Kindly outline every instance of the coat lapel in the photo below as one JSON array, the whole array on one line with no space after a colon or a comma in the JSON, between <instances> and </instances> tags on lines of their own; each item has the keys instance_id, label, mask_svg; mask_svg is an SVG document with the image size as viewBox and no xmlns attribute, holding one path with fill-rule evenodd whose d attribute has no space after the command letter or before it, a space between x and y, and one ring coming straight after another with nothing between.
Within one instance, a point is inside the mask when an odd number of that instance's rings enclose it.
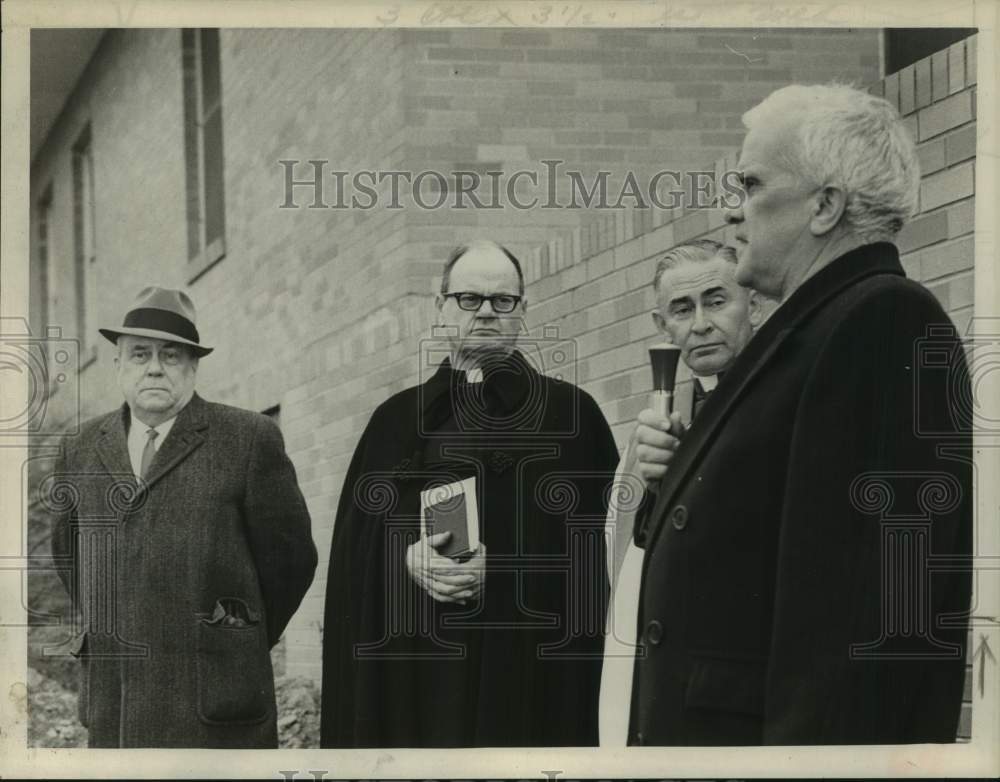
<instances>
[{"instance_id":1,"label":"coat lapel","mask_svg":"<svg viewBox=\"0 0 1000 782\"><path fill-rule=\"evenodd\" d=\"M647 548L651 548L661 527L665 511L690 470L713 440L715 434L745 390L757 375L761 372L791 331L791 328L785 328L770 336L766 344L762 343L764 349L750 366L743 364L744 371L737 374L731 370L731 382L726 384L726 392L723 396L721 384L711 396L690 429L685 435L683 446L676 453L658 490L657 498L651 518L653 525L649 535Z\"/></svg>"},{"instance_id":2,"label":"coat lapel","mask_svg":"<svg viewBox=\"0 0 1000 782\"><path fill-rule=\"evenodd\" d=\"M126 475L133 476L133 472L128 453L126 428L130 413L127 405L123 404L117 414L109 414L102 427L102 433L96 444L96 451L107 472L112 475Z\"/></svg>"},{"instance_id":3,"label":"coat lapel","mask_svg":"<svg viewBox=\"0 0 1000 782\"><path fill-rule=\"evenodd\" d=\"M164 476L196 450L205 441L205 431L208 427L205 403L196 393L189 403L178 415L175 423L151 463L148 476L140 484L139 492L147 491Z\"/></svg>"},{"instance_id":4,"label":"coat lapel","mask_svg":"<svg viewBox=\"0 0 1000 782\"><path fill-rule=\"evenodd\" d=\"M807 281L768 319L722 380L687 433L658 489L656 502L650 517L651 526L647 539L647 551L654 545L669 507L692 469L711 445L719 429L750 385L765 369L787 338L801 322L839 293L862 279L878 274L903 274L895 245L880 243L855 249L838 258Z\"/></svg>"}]
</instances>

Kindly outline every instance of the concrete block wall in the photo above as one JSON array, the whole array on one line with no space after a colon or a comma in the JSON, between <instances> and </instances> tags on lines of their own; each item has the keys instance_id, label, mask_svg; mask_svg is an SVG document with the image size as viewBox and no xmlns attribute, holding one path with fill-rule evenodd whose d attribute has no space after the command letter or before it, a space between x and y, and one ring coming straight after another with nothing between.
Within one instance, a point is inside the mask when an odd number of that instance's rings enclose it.
<instances>
[{"instance_id":1,"label":"concrete block wall","mask_svg":"<svg viewBox=\"0 0 1000 782\"><path fill-rule=\"evenodd\" d=\"M882 95L899 108L918 143L922 173L919 214L899 233L898 242L907 274L925 284L935 295L952 318L959 334L966 335L973 314L974 288L975 167L977 128L977 35L956 43L892 75L873 87L873 93ZM972 717L973 659L976 649L976 636L973 628L969 636L966 683L959 735L966 738L971 735Z\"/></svg>"},{"instance_id":2,"label":"concrete block wall","mask_svg":"<svg viewBox=\"0 0 1000 782\"><path fill-rule=\"evenodd\" d=\"M976 62L977 36L973 36L891 75L871 89L898 107L917 141L922 173L919 213L899 234L898 243L908 275L924 283L938 298L954 320L959 333L965 334L972 313L973 287L976 130Z\"/></svg>"}]
</instances>

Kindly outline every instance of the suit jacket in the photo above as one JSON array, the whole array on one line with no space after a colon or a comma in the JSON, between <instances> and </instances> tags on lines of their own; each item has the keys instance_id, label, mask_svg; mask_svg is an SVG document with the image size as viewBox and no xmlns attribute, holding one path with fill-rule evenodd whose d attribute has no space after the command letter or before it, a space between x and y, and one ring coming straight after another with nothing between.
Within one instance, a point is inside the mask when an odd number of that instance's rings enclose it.
<instances>
[{"instance_id":1,"label":"suit jacket","mask_svg":"<svg viewBox=\"0 0 1000 782\"><path fill-rule=\"evenodd\" d=\"M944 311L926 288L905 279L894 245L879 243L851 250L809 279L776 310L737 359L691 426L662 482L642 542L646 547L639 612L642 649L636 661L629 742L662 745L891 743L954 741L961 700L971 579L966 560L971 551L971 436L955 402L968 398L969 386L963 350Z\"/></svg>"},{"instance_id":2,"label":"suit jacket","mask_svg":"<svg viewBox=\"0 0 1000 782\"><path fill-rule=\"evenodd\" d=\"M128 406L85 423L77 437L65 444L45 495L58 512L53 539L53 557L84 623L69 650L82 659L80 711L92 747L275 747L277 743L275 698L269 650L277 642L312 580L317 560L308 513L277 426L263 415L205 401L196 395L180 413L154 459L145 483L136 484L127 450ZM241 616L243 625L226 624L222 612Z\"/></svg>"}]
</instances>

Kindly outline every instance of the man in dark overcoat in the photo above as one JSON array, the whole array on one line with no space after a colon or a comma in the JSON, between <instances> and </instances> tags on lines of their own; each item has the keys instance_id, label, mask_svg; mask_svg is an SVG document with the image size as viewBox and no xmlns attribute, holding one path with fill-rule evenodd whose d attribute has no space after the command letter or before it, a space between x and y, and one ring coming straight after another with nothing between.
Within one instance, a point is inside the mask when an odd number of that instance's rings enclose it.
<instances>
[{"instance_id":1,"label":"man in dark overcoat","mask_svg":"<svg viewBox=\"0 0 1000 782\"><path fill-rule=\"evenodd\" d=\"M607 587L603 528L609 487L619 457L610 429L594 399L571 383L540 374L538 364L570 376L573 346L554 340L518 340L525 306L523 278L517 257L492 242L476 242L457 249L446 262L437 307L445 338L421 345L434 372L425 382L392 396L375 410L358 445L344 481L333 534L324 623L322 745L326 747L454 747L594 745L597 740L597 704ZM422 492L461 481L472 481L480 546L468 548L470 556L450 555L451 533L422 534Z\"/></svg>"},{"instance_id":2,"label":"man in dark overcoat","mask_svg":"<svg viewBox=\"0 0 1000 782\"><path fill-rule=\"evenodd\" d=\"M892 239L916 206L920 178L914 144L896 111L886 101L845 86L780 89L743 116L748 130L739 162L744 198L728 215L738 245L737 281L781 302L729 369L686 433L645 412L638 438L641 463L666 467L648 523L636 527L636 541L646 548L639 611L642 653L637 656L630 728L632 745L706 745L954 742L962 697L971 578L972 472L970 427L961 410L969 385L963 349L944 310L929 290L906 278Z\"/></svg>"},{"instance_id":3,"label":"man in dark overcoat","mask_svg":"<svg viewBox=\"0 0 1000 782\"><path fill-rule=\"evenodd\" d=\"M120 327L100 330L118 348L115 371L126 402L120 409L82 424L80 434L64 444L55 472L43 487L47 502L58 511L53 540L53 558L83 622L70 650L81 660L80 718L89 730L90 747L276 748L277 744L275 692L270 654L311 583L317 560L307 509L277 426L267 416L203 400L194 392L198 360L212 350L200 343L192 301L181 291L153 287L142 290Z\"/></svg>"}]
</instances>

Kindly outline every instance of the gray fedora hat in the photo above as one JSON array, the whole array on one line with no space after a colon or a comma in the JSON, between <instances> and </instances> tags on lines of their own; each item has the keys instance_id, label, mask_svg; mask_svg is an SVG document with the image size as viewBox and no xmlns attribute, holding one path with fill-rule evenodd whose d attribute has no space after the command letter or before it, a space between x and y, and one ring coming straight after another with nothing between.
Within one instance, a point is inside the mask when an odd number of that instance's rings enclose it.
<instances>
[{"instance_id":1,"label":"gray fedora hat","mask_svg":"<svg viewBox=\"0 0 1000 782\"><path fill-rule=\"evenodd\" d=\"M121 334L154 338L173 342L189 346L199 358L211 353L213 348L201 345L196 323L196 316L194 304L184 291L151 286L143 289L125 314L120 328L98 328L99 332L112 343L116 343Z\"/></svg>"}]
</instances>

